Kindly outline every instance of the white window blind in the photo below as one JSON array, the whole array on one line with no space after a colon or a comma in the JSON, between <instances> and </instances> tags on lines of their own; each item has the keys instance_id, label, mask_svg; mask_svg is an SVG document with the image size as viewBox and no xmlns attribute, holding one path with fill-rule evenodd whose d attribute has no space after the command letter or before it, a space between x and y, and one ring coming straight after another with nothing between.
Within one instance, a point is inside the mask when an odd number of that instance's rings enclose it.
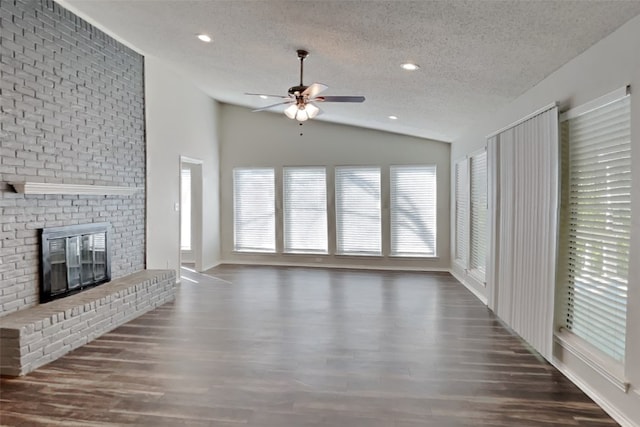
<instances>
[{"instance_id":1,"label":"white window blind","mask_svg":"<svg viewBox=\"0 0 640 427\"><path fill-rule=\"evenodd\" d=\"M469 237L468 228L468 160L464 159L457 162L455 168L455 261L465 269L468 265L468 241Z\"/></svg>"},{"instance_id":2,"label":"white window blind","mask_svg":"<svg viewBox=\"0 0 640 427\"><path fill-rule=\"evenodd\" d=\"M476 277L480 282L485 282L487 242L487 159L486 150L470 157L470 240L469 263L470 274Z\"/></svg>"},{"instance_id":3,"label":"white window blind","mask_svg":"<svg viewBox=\"0 0 640 427\"><path fill-rule=\"evenodd\" d=\"M381 187L380 168L374 167L336 167L335 174L336 230L336 237L337 253L345 255L381 255Z\"/></svg>"},{"instance_id":4,"label":"white window blind","mask_svg":"<svg viewBox=\"0 0 640 427\"><path fill-rule=\"evenodd\" d=\"M390 166L391 200L390 212L391 220L391 256L436 256L436 165L424 165L422 166Z\"/></svg>"},{"instance_id":5,"label":"white window blind","mask_svg":"<svg viewBox=\"0 0 640 427\"><path fill-rule=\"evenodd\" d=\"M290 253L327 253L328 246L327 227L326 180L325 167L287 167L283 169L284 192L284 251Z\"/></svg>"},{"instance_id":6,"label":"white window blind","mask_svg":"<svg viewBox=\"0 0 640 427\"><path fill-rule=\"evenodd\" d=\"M273 168L235 168L234 173L234 247L235 251L254 252L275 252L276 247L275 238L275 180Z\"/></svg>"},{"instance_id":7,"label":"white window blind","mask_svg":"<svg viewBox=\"0 0 640 427\"><path fill-rule=\"evenodd\" d=\"M191 169L185 168L181 170L180 212L181 228L181 249L186 251L191 250Z\"/></svg>"},{"instance_id":8,"label":"white window blind","mask_svg":"<svg viewBox=\"0 0 640 427\"><path fill-rule=\"evenodd\" d=\"M565 152L569 154L565 161L565 166L562 220L565 258L563 275L560 279L566 292L564 326L575 334L618 361L624 361L631 215L630 96L625 96L616 101L568 119L562 123L562 135Z\"/></svg>"},{"instance_id":9,"label":"white window blind","mask_svg":"<svg viewBox=\"0 0 640 427\"><path fill-rule=\"evenodd\" d=\"M490 166L496 193L492 194L492 219L496 222L491 226L496 238L492 239L491 256L491 294L496 314L545 358L551 361L554 342L554 318L557 258L556 254L559 199L559 143L558 114L556 105L552 104L537 111L490 137L488 141L492 152L491 159L498 161Z\"/></svg>"}]
</instances>

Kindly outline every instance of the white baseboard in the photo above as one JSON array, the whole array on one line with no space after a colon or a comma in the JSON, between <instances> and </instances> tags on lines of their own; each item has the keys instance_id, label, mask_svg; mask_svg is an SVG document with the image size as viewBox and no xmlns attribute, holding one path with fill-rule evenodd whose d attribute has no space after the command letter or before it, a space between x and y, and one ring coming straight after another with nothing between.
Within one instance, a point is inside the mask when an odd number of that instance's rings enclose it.
<instances>
[{"instance_id":1,"label":"white baseboard","mask_svg":"<svg viewBox=\"0 0 640 427\"><path fill-rule=\"evenodd\" d=\"M213 263L203 267L203 272L216 267L222 264L223 263L219 261L214 263Z\"/></svg>"},{"instance_id":2,"label":"white baseboard","mask_svg":"<svg viewBox=\"0 0 640 427\"><path fill-rule=\"evenodd\" d=\"M229 264L234 265L274 266L294 267L317 268L355 269L358 270L403 271L428 272L450 272L448 268L434 268L395 266L356 265L340 264L311 263L289 262L273 262L255 261L233 260L225 260L218 263L217 265Z\"/></svg>"},{"instance_id":3,"label":"white baseboard","mask_svg":"<svg viewBox=\"0 0 640 427\"><path fill-rule=\"evenodd\" d=\"M556 358L554 357L552 361L553 366L555 367L580 389L617 422L623 427L640 427L640 425L631 420L624 414L617 409L617 407L586 383L567 366Z\"/></svg>"},{"instance_id":4,"label":"white baseboard","mask_svg":"<svg viewBox=\"0 0 640 427\"><path fill-rule=\"evenodd\" d=\"M488 298L472 286L467 283L456 271L452 269L448 269L449 273L461 283L481 301L484 305L488 305Z\"/></svg>"}]
</instances>

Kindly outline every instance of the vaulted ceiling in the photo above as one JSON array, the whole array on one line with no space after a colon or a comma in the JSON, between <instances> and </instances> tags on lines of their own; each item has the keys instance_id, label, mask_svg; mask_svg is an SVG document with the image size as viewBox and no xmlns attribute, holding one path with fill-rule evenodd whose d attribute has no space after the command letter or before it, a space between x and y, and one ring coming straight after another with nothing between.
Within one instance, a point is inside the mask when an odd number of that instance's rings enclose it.
<instances>
[{"instance_id":1,"label":"vaulted ceiling","mask_svg":"<svg viewBox=\"0 0 640 427\"><path fill-rule=\"evenodd\" d=\"M499 0L470 1L456 0L413 1L237 0L60 0L61 4L147 55L161 58L211 96L222 102L257 108L275 102L245 95L250 92L286 95L288 87L298 84L298 61L295 49L305 48L311 53L305 64L305 84L320 82L330 86L325 95L365 95L364 104L321 104L324 112L318 119L446 141L452 141L484 111L497 109L504 106L640 12L640 1L608 0ZM399 68L403 62L414 62L421 67L412 73ZM211 43L202 43L195 36L202 33L211 35Z\"/></svg>"}]
</instances>

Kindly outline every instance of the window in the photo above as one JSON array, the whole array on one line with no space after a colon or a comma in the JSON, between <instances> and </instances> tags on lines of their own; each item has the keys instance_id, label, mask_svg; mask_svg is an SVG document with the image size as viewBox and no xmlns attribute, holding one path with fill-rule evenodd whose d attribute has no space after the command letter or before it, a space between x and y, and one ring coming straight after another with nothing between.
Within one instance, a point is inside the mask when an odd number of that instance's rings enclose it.
<instances>
[{"instance_id":1,"label":"window","mask_svg":"<svg viewBox=\"0 0 640 427\"><path fill-rule=\"evenodd\" d=\"M464 159L457 162L455 168L455 257L455 261L465 269L468 265L468 254L468 211L467 207L469 202L468 191L468 160Z\"/></svg>"},{"instance_id":2,"label":"window","mask_svg":"<svg viewBox=\"0 0 640 427\"><path fill-rule=\"evenodd\" d=\"M469 274L482 283L485 283L486 260L487 246L487 159L486 150L482 150L482 152L475 154L456 163L455 171L455 261L463 268L468 269Z\"/></svg>"},{"instance_id":3,"label":"window","mask_svg":"<svg viewBox=\"0 0 640 427\"><path fill-rule=\"evenodd\" d=\"M469 267L470 273L482 282L485 282L487 239L487 162L486 151L483 150L481 153L471 156L470 161L470 236Z\"/></svg>"},{"instance_id":4,"label":"window","mask_svg":"<svg viewBox=\"0 0 640 427\"><path fill-rule=\"evenodd\" d=\"M601 107L585 109L584 113L569 111L564 117L562 132L564 160L562 211L562 254L560 282L563 290L565 312L563 318L564 327L621 363L624 359L626 332L626 316L631 216L630 98L623 93L617 94L618 99L600 103Z\"/></svg>"},{"instance_id":5,"label":"window","mask_svg":"<svg viewBox=\"0 0 640 427\"><path fill-rule=\"evenodd\" d=\"M234 247L235 251L252 252L276 252L275 238L275 180L273 168L235 168L234 173Z\"/></svg>"},{"instance_id":6,"label":"window","mask_svg":"<svg viewBox=\"0 0 640 427\"><path fill-rule=\"evenodd\" d=\"M394 166L390 167L391 225L391 256L436 256L436 168L434 164L427 166Z\"/></svg>"},{"instance_id":7,"label":"window","mask_svg":"<svg viewBox=\"0 0 640 427\"><path fill-rule=\"evenodd\" d=\"M180 195L181 201L180 205L181 235L181 250L187 251L191 250L191 169L185 168L181 170L181 188Z\"/></svg>"},{"instance_id":8,"label":"window","mask_svg":"<svg viewBox=\"0 0 640 427\"><path fill-rule=\"evenodd\" d=\"M336 237L337 253L345 255L381 255L381 188L380 167L337 167L335 173L336 225Z\"/></svg>"},{"instance_id":9,"label":"window","mask_svg":"<svg viewBox=\"0 0 640 427\"><path fill-rule=\"evenodd\" d=\"M327 235L326 175L325 167L288 167L283 170L284 190L284 251L290 253L327 253L328 246Z\"/></svg>"}]
</instances>

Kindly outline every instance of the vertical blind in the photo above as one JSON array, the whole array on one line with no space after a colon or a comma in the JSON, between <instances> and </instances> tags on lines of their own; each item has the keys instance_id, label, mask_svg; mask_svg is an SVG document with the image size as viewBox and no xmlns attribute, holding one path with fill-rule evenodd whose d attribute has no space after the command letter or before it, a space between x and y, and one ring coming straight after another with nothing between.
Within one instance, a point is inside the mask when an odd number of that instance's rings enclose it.
<instances>
[{"instance_id":1,"label":"vertical blind","mask_svg":"<svg viewBox=\"0 0 640 427\"><path fill-rule=\"evenodd\" d=\"M552 358L557 233L559 161L558 128L558 108L552 105L497 134L497 160L497 186L498 195L492 198L494 212L492 216L497 222L493 227L497 235L491 250L491 260L496 261L495 270L492 274L496 312L500 318L548 360Z\"/></svg>"},{"instance_id":2,"label":"vertical blind","mask_svg":"<svg viewBox=\"0 0 640 427\"><path fill-rule=\"evenodd\" d=\"M336 167L335 172L336 233L336 249L338 254L361 255L381 255L381 186L380 167Z\"/></svg>"},{"instance_id":3,"label":"vertical blind","mask_svg":"<svg viewBox=\"0 0 640 427\"><path fill-rule=\"evenodd\" d=\"M470 161L470 236L469 268L471 274L477 278L480 282L485 282L487 239L487 155L485 150L481 153L471 156Z\"/></svg>"},{"instance_id":4,"label":"vertical blind","mask_svg":"<svg viewBox=\"0 0 640 427\"><path fill-rule=\"evenodd\" d=\"M630 97L626 96L617 101L569 119L562 123L562 135L568 157L562 215L563 250L567 252L559 284L564 286L564 327L618 361L624 361L631 216L631 170Z\"/></svg>"},{"instance_id":5,"label":"vertical blind","mask_svg":"<svg viewBox=\"0 0 640 427\"><path fill-rule=\"evenodd\" d=\"M180 203L181 239L181 249L186 251L191 250L191 169L185 168L181 170L181 180Z\"/></svg>"},{"instance_id":6,"label":"vertical blind","mask_svg":"<svg viewBox=\"0 0 640 427\"><path fill-rule=\"evenodd\" d=\"M325 167L286 167L283 171L284 193L284 251L290 253L327 253L328 248L327 233L326 175Z\"/></svg>"},{"instance_id":7,"label":"vertical blind","mask_svg":"<svg viewBox=\"0 0 640 427\"><path fill-rule=\"evenodd\" d=\"M455 168L455 259L463 268L467 268L468 264L468 241L469 237L468 228L468 172L468 160L464 159L457 162Z\"/></svg>"},{"instance_id":8,"label":"vertical blind","mask_svg":"<svg viewBox=\"0 0 640 427\"><path fill-rule=\"evenodd\" d=\"M415 166L390 166L390 186L391 208L390 212L391 228L391 256L436 256L436 165L417 165Z\"/></svg>"},{"instance_id":9,"label":"vertical blind","mask_svg":"<svg viewBox=\"0 0 640 427\"><path fill-rule=\"evenodd\" d=\"M275 252L276 248L275 235L275 177L273 168L236 168L233 173L234 183L234 247L235 251L264 252Z\"/></svg>"}]
</instances>

